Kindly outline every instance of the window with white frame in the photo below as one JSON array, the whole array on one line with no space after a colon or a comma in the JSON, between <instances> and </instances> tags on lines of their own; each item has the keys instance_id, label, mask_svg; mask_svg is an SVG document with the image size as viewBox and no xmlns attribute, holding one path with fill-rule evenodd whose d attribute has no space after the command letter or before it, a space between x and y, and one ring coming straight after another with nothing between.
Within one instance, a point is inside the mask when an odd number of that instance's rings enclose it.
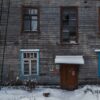
<instances>
[{"instance_id":1,"label":"window with white frame","mask_svg":"<svg viewBox=\"0 0 100 100\"><path fill-rule=\"evenodd\" d=\"M34 49L32 50L23 50L25 49L21 50L22 52L22 57L21 61L22 65L22 71L23 75L38 75L39 73L39 50Z\"/></svg>"}]
</instances>

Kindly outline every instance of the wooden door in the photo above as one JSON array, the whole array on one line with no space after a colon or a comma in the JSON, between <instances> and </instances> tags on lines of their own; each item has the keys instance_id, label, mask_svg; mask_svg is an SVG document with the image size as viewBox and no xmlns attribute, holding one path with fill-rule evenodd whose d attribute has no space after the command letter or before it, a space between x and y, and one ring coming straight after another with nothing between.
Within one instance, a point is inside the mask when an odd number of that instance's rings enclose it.
<instances>
[{"instance_id":1,"label":"wooden door","mask_svg":"<svg viewBox=\"0 0 100 100\"><path fill-rule=\"evenodd\" d=\"M77 87L78 79L78 65L66 65L64 64L60 66L60 80L61 88L66 89L72 90L73 89Z\"/></svg>"}]
</instances>

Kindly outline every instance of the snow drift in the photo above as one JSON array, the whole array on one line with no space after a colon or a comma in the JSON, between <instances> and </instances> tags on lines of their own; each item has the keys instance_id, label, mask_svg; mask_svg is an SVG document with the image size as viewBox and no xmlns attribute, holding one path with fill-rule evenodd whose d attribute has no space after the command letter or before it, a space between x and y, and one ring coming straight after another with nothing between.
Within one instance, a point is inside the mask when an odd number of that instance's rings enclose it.
<instances>
[{"instance_id":1,"label":"snow drift","mask_svg":"<svg viewBox=\"0 0 100 100\"><path fill-rule=\"evenodd\" d=\"M25 90L20 89L6 88L2 88L0 91L0 100L100 100L100 87L98 86L85 86L82 88L80 88L76 90L72 91L70 91L58 89L44 88L40 87L35 89L31 92L29 92ZM47 97L43 96L43 93L49 93L51 94Z\"/></svg>"}]
</instances>

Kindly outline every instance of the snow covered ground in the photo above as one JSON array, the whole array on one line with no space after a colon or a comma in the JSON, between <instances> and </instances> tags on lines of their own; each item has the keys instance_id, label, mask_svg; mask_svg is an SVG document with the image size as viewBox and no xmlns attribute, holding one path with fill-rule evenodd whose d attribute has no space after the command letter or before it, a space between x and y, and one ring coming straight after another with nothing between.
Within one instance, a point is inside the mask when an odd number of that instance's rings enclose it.
<instances>
[{"instance_id":1,"label":"snow covered ground","mask_svg":"<svg viewBox=\"0 0 100 100\"><path fill-rule=\"evenodd\" d=\"M2 88L0 91L0 100L100 100L100 87L98 86L87 86L89 85L85 86L82 88L72 91L63 90L59 89L43 88L41 87L37 88L31 92L26 91L21 89L5 88ZM50 93L49 97L45 97L44 98L43 93Z\"/></svg>"}]
</instances>

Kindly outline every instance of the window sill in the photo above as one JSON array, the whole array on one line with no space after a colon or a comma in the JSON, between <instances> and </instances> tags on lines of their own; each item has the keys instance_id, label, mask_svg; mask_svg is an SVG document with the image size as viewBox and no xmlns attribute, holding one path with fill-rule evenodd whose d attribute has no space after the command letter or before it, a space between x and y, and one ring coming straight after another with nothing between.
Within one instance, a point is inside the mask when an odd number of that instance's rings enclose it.
<instances>
[{"instance_id":1,"label":"window sill","mask_svg":"<svg viewBox=\"0 0 100 100\"><path fill-rule=\"evenodd\" d=\"M79 45L79 43L78 42L74 43L69 43L62 42L58 43L55 44L59 45Z\"/></svg>"},{"instance_id":2,"label":"window sill","mask_svg":"<svg viewBox=\"0 0 100 100\"><path fill-rule=\"evenodd\" d=\"M21 34L21 36L28 36L28 38L33 40L34 39L39 39L40 37L39 33L40 35L40 31L22 31Z\"/></svg>"},{"instance_id":3,"label":"window sill","mask_svg":"<svg viewBox=\"0 0 100 100\"><path fill-rule=\"evenodd\" d=\"M37 74L34 74L30 75L23 75L23 77L35 76L40 76Z\"/></svg>"},{"instance_id":4,"label":"window sill","mask_svg":"<svg viewBox=\"0 0 100 100\"><path fill-rule=\"evenodd\" d=\"M79 45L79 43L61 43L61 45Z\"/></svg>"},{"instance_id":5,"label":"window sill","mask_svg":"<svg viewBox=\"0 0 100 100\"><path fill-rule=\"evenodd\" d=\"M20 33L39 33L39 31L23 31Z\"/></svg>"},{"instance_id":6,"label":"window sill","mask_svg":"<svg viewBox=\"0 0 100 100\"><path fill-rule=\"evenodd\" d=\"M61 47L65 46L63 47L70 46L75 46L76 44L76 46L80 44L78 43L74 44L68 43L57 43L58 46L63 46Z\"/></svg>"}]
</instances>

